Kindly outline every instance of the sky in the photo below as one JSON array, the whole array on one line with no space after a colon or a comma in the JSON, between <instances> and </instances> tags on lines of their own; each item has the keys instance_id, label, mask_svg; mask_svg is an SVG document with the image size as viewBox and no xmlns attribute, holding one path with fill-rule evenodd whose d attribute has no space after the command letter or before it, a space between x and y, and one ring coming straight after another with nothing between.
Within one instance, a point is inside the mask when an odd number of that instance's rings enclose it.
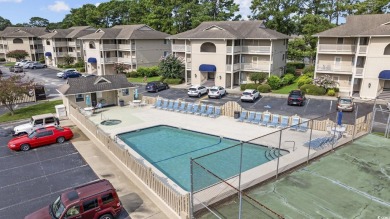
<instances>
[{"instance_id":1,"label":"sky","mask_svg":"<svg viewBox=\"0 0 390 219\"><path fill-rule=\"evenodd\" d=\"M103 0L0 0L0 16L11 21L12 24L21 23L28 23L31 17L40 17L48 19L51 22L57 22L62 21L66 14L68 14L71 8L76 8L80 7L84 4L98 4L104 2L108 2ZM245 20L250 13L250 8L251 0L233 0L240 5L240 13Z\"/></svg>"}]
</instances>

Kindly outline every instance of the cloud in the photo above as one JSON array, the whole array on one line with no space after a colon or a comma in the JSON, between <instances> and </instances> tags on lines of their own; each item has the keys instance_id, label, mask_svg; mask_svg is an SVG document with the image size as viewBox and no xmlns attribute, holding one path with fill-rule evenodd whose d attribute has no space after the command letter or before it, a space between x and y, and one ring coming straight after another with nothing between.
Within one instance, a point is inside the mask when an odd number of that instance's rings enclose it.
<instances>
[{"instance_id":1,"label":"cloud","mask_svg":"<svg viewBox=\"0 0 390 219\"><path fill-rule=\"evenodd\" d=\"M55 1L55 3L51 5L48 6L48 9L52 11L58 12L63 11L69 11L70 9L70 7L63 1Z\"/></svg>"},{"instance_id":2,"label":"cloud","mask_svg":"<svg viewBox=\"0 0 390 219\"><path fill-rule=\"evenodd\" d=\"M251 14L250 8L251 4L251 0L234 0L235 3L239 5L240 10L238 14L241 14L242 18L243 19L247 20L247 16Z\"/></svg>"},{"instance_id":3,"label":"cloud","mask_svg":"<svg viewBox=\"0 0 390 219\"><path fill-rule=\"evenodd\" d=\"M95 6L97 7L102 3L95 3Z\"/></svg>"},{"instance_id":4,"label":"cloud","mask_svg":"<svg viewBox=\"0 0 390 219\"><path fill-rule=\"evenodd\" d=\"M21 0L0 0L0 2L9 2L16 3L20 3L23 1Z\"/></svg>"}]
</instances>

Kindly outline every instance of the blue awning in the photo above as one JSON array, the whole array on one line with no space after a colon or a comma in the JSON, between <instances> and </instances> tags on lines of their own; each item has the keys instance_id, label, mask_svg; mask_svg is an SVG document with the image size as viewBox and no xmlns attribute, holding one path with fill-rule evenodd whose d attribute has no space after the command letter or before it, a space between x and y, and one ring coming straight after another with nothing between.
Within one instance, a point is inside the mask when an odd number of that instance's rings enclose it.
<instances>
[{"instance_id":1,"label":"blue awning","mask_svg":"<svg viewBox=\"0 0 390 219\"><path fill-rule=\"evenodd\" d=\"M390 70L384 70L382 71L381 71L379 75L379 79L386 80L390 80Z\"/></svg>"},{"instance_id":2,"label":"blue awning","mask_svg":"<svg viewBox=\"0 0 390 219\"><path fill-rule=\"evenodd\" d=\"M205 64L201 64L199 67L199 71L204 72L216 72L216 66L214 65Z\"/></svg>"},{"instance_id":3,"label":"blue awning","mask_svg":"<svg viewBox=\"0 0 390 219\"><path fill-rule=\"evenodd\" d=\"M45 56L49 57L52 56L51 52L45 52Z\"/></svg>"},{"instance_id":4,"label":"blue awning","mask_svg":"<svg viewBox=\"0 0 390 219\"><path fill-rule=\"evenodd\" d=\"M96 58L88 58L87 62L90 63L97 63L97 62Z\"/></svg>"}]
</instances>

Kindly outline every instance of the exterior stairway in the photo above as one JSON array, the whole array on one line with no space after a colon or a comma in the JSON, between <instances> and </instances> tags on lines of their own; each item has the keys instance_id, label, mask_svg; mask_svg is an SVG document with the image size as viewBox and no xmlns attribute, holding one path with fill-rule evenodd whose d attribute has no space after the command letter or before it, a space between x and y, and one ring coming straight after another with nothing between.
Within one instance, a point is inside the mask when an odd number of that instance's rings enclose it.
<instances>
[{"instance_id":1,"label":"exterior stairway","mask_svg":"<svg viewBox=\"0 0 390 219\"><path fill-rule=\"evenodd\" d=\"M382 92L378 95L377 99L381 99L390 101L390 88L384 88Z\"/></svg>"}]
</instances>

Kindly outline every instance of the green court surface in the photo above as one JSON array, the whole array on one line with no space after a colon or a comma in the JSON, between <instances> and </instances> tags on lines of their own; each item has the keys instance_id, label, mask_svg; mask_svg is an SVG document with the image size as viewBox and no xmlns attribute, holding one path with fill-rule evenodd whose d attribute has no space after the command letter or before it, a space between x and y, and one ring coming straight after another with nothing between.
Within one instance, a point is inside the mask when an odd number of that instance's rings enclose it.
<instances>
[{"instance_id":1,"label":"green court surface","mask_svg":"<svg viewBox=\"0 0 390 219\"><path fill-rule=\"evenodd\" d=\"M286 218L377 218L390 218L390 140L379 136L367 135L313 162L309 165L270 183L246 191L248 195ZM216 213L222 218L238 218L238 198L217 206L212 206ZM258 207L245 201L243 207L242 218L278 218L271 214L265 215ZM210 212L200 218L218 218Z\"/></svg>"}]
</instances>

